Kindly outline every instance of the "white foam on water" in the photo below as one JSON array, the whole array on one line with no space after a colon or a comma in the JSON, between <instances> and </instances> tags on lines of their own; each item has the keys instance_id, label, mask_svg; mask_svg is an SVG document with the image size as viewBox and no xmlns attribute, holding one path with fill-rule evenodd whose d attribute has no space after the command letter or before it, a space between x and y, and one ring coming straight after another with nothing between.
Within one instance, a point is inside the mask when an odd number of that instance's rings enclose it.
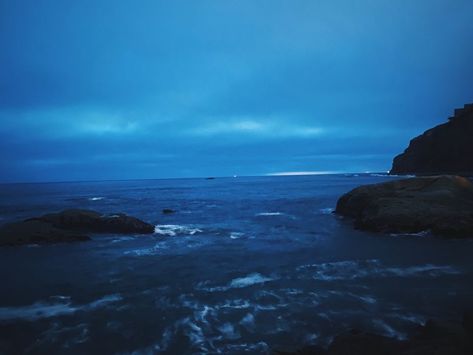
<instances>
[{"instance_id":1,"label":"white foam on water","mask_svg":"<svg viewBox=\"0 0 473 355\"><path fill-rule=\"evenodd\" d=\"M245 233L237 232L231 232L230 234L230 238L233 239L237 239L241 238L244 234Z\"/></svg>"},{"instance_id":2,"label":"white foam on water","mask_svg":"<svg viewBox=\"0 0 473 355\"><path fill-rule=\"evenodd\" d=\"M122 298L119 294L108 295L101 298L88 304L73 306L66 296L62 296L66 302L59 303L59 302L54 303L38 302L28 306L10 307L0 307L0 321L19 320L17 319L33 321L44 318L48 318L73 314L78 311L90 311L95 309L104 307L108 304L122 300Z\"/></svg>"},{"instance_id":3,"label":"white foam on water","mask_svg":"<svg viewBox=\"0 0 473 355\"><path fill-rule=\"evenodd\" d=\"M202 328L200 327L188 317L183 319L176 322L176 328L179 327L183 328L184 333L188 338L192 345L198 345L204 343L205 339L205 337Z\"/></svg>"},{"instance_id":4,"label":"white foam on water","mask_svg":"<svg viewBox=\"0 0 473 355\"><path fill-rule=\"evenodd\" d=\"M222 308L241 309L251 308L251 303L247 300L239 299L235 299L233 300L227 300L222 304L218 306L218 308Z\"/></svg>"},{"instance_id":5,"label":"white foam on water","mask_svg":"<svg viewBox=\"0 0 473 355\"><path fill-rule=\"evenodd\" d=\"M329 215L333 213L334 209L335 208L323 208L319 210L320 213L325 215Z\"/></svg>"},{"instance_id":6,"label":"white foam on water","mask_svg":"<svg viewBox=\"0 0 473 355\"><path fill-rule=\"evenodd\" d=\"M156 225L155 228L155 234L163 235L167 236L188 235L193 235L197 233L201 233L202 231L201 229L193 227L182 225Z\"/></svg>"},{"instance_id":7,"label":"white foam on water","mask_svg":"<svg viewBox=\"0 0 473 355\"><path fill-rule=\"evenodd\" d=\"M115 243L127 241L134 240L137 238L135 237L128 236L124 236L122 237L114 238L109 242L111 243Z\"/></svg>"},{"instance_id":8,"label":"white foam on water","mask_svg":"<svg viewBox=\"0 0 473 355\"><path fill-rule=\"evenodd\" d=\"M352 260L313 264L301 265L295 269L300 272L311 272L311 277L318 280L329 281L350 280L369 277L414 277L423 276L436 277L444 275L449 275L460 274L461 271L451 266L429 264L403 267L389 267L383 266L379 260L375 259L356 261Z\"/></svg>"},{"instance_id":9,"label":"white foam on water","mask_svg":"<svg viewBox=\"0 0 473 355\"><path fill-rule=\"evenodd\" d=\"M285 213L279 212L260 212L262 213L257 213L256 216L278 216L285 215Z\"/></svg>"},{"instance_id":10,"label":"white foam on water","mask_svg":"<svg viewBox=\"0 0 473 355\"><path fill-rule=\"evenodd\" d=\"M430 235L430 231L428 230L424 230L426 231L423 231L415 233L391 233L390 236L395 237L425 237Z\"/></svg>"},{"instance_id":11,"label":"white foam on water","mask_svg":"<svg viewBox=\"0 0 473 355\"><path fill-rule=\"evenodd\" d=\"M383 335L401 340L405 340L407 338L405 334L396 330L384 321L380 319L374 319L372 322L381 332Z\"/></svg>"},{"instance_id":12,"label":"white foam on water","mask_svg":"<svg viewBox=\"0 0 473 355\"><path fill-rule=\"evenodd\" d=\"M368 296L365 295L365 296L356 295L354 296L365 303L369 304L373 304L377 303L377 301L374 297Z\"/></svg>"},{"instance_id":13,"label":"white foam on water","mask_svg":"<svg viewBox=\"0 0 473 355\"><path fill-rule=\"evenodd\" d=\"M228 344L224 346L217 349L219 353L248 353L252 354L261 353L269 353L269 347L266 342L261 341L257 343L248 343L232 344Z\"/></svg>"},{"instance_id":14,"label":"white foam on water","mask_svg":"<svg viewBox=\"0 0 473 355\"><path fill-rule=\"evenodd\" d=\"M255 326L255 318L253 314L252 313L248 313L240 320L239 324L243 326L249 330L254 330Z\"/></svg>"},{"instance_id":15,"label":"white foam on water","mask_svg":"<svg viewBox=\"0 0 473 355\"><path fill-rule=\"evenodd\" d=\"M225 286L206 286L211 282L208 280L197 284L196 289L211 292L222 291L226 291L230 289L237 288L243 288L275 280L275 278L267 277L258 273L253 273L242 277L233 279Z\"/></svg>"},{"instance_id":16,"label":"white foam on water","mask_svg":"<svg viewBox=\"0 0 473 355\"><path fill-rule=\"evenodd\" d=\"M124 255L146 256L155 255L160 253L164 250L169 249L169 246L168 246L166 241L161 241L156 243L153 247L147 248L142 248L138 249L130 250L123 252Z\"/></svg>"},{"instance_id":17,"label":"white foam on water","mask_svg":"<svg viewBox=\"0 0 473 355\"><path fill-rule=\"evenodd\" d=\"M409 313L410 314L395 314L394 317L401 319L405 321L421 325L424 324L427 320L427 318L423 316Z\"/></svg>"},{"instance_id":18,"label":"white foam on water","mask_svg":"<svg viewBox=\"0 0 473 355\"><path fill-rule=\"evenodd\" d=\"M397 276L401 277L416 276L421 275L434 277L444 275L452 275L462 273L457 269L456 269L451 266L442 266L430 264L425 265L413 266L401 268L390 267L380 271L381 274Z\"/></svg>"},{"instance_id":19,"label":"white foam on water","mask_svg":"<svg viewBox=\"0 0 473 355\"><path fill-rule=\"evenodd\" d=\"M91 197L87 199L90 201L99 201L105 199L105 197L99 196L97 197Z\"/></svg>"},{"instance_id":20,"label":"white foam on water","mask_svg":"<svg viewBox=\"0 0 473 355\"><path fill-rule=\"evenodd\" d=\"M194 318L199 321L206 324L209 324L209 322L207 318L210 315L215 315L215 312L213 308L207 305L204 305L203 309L199 311L194 312Z\"/></svg>"},{"instance_id":21,"label":"white foam on water","mask_svg":"<svg viewBox=\"0 0 473 355\"><path fill-rule=\"evenodd\" d=\"M274 280L273 278L267 277L262 275L258 273L253 273L244 277L238 278L233 279L230 283L229 286L231 288L239 288L248 287L257 284L263 283Z\"/></svg>"},{"instance_id":22,"label":"white foam on water","mask_svg":"<svg viewBox=\"0 0 473 355\"><path fill-rule=\"evenodd\" d=\"M224 337L224 338L233 340L238 339L241 337L238 331L236 331L234 326L231 323L227 322L216 328L221 332L221 333Z\"/></svg>"}]
</instances>

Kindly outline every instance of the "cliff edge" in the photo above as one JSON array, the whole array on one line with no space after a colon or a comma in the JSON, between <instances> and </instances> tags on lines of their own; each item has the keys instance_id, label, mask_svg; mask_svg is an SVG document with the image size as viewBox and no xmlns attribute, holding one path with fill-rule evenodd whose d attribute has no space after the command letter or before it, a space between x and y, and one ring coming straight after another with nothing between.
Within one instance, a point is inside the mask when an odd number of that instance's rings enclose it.
<instances>
[{"instance_id":1,"label":"cliff edge","mask_svg":"<svg viewBox=\"0 0 473 355\"><path fill-rule=\"evenodd\" d=\"M420 175L443 174L451 174L473 176L473 104L467 104L462 108L454 110L454 116L450 117L448 122L437 126L428 130L421 135L411 140L407 149L401 154L394 158L392 167L390 174L396 175L413 174Z\"/></svg>"}]
</instances>

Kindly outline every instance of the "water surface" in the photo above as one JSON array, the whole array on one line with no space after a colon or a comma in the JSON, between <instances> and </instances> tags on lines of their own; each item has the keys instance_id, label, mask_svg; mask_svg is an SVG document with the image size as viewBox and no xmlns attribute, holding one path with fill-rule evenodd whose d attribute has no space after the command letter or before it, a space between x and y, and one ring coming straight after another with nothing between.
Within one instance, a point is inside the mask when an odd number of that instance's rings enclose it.
<instances>
[{"instance_id":1,"label":"water surface","mask_svg":"<svg viewBox=\"0 0 473 355\"><path fill-rule=\"evenodd\" d=\"M0 297L0 353L90 353L145 354L149 353L192 354L204 353L265 354L274 349L295 349L304 344L327 344L337 333L354 327L401 338L411 329L429 317L458 318L463 310L473 307L473 242L465 240L444 240L427 236L386 236L355 231L349 222L331 214L340 195L361 184L385 181L393 177L363 175L330 175L326 176L156 180L103 182L0 185L0 224L67 208L88 208L107 213L126 212L156 225L156 234L149 236L94 236L91 242L45 246L8 247L0 249L0 278L3 282ZM161 214L164 207L176 210L175 214Z\"/></svg>"}]
</instances>

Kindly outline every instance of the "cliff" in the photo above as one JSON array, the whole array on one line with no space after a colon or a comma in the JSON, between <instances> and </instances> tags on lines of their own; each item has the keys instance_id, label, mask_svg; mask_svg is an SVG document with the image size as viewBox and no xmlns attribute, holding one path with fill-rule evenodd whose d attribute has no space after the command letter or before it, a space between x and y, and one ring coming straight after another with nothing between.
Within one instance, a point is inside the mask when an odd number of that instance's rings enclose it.
<instances>
[{"instance_id":1,"label":"cliff","mask_svg":"<svg viewBox=\"0 0 473 355\"><path fill-rule=\"evenodd\" d=\"M448 122L437 126L428 130L421 135L411 140L407 149L401 154L395 157L393 161L393 165L390 173L395 175L410 174L424 175L433 174L448 174L473 175L473 104L467 104L463 108L455 110L453 117L450 117Z\"/></svg>"}]
</instances>

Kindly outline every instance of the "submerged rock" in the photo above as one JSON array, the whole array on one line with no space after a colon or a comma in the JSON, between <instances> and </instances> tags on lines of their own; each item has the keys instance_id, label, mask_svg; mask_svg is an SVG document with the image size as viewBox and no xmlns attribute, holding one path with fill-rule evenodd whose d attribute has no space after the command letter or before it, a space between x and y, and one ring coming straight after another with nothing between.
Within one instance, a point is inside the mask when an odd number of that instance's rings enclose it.
<instances>
[{"instance_id":1,"label":"submerged rock","mask_svg":"<svg viewBox=\"0 0 473 355\"><path fill-rule=\"evenodd\" d=\"M407 149L401 154L394 158L390 174L415 174L419 175L434 174L452 174L473 176L473 104L467 104L463 108L455 110L454 116L450 118L448 122L437 126L428 130L421 135L411 140Z\"/></svg>"},{"instance_id":2,"label":"submerged rock","mask_svg":"<svg viewBox=\"0 0 473 355\"><path fill-rule=\"evenodd\" d=\"M420 177L358 187L344 195L338 200L335 213L345 216L354 218L355 227L364 230L389 233L417 233L428 230L437 235L448 237L473 237L473 184L465 177L443 175L443 176Z\"/></svg>"},{"instance_id":3,"label":"submerged rock","mask_svg":"<svg viewBox=\"0 0 473 355\"><path fill-rule=\"evenodd\" d=\"M176 212L175 210L168 208L164 208L163 210L162 208L162 213L165 214L172 214Z\"/></svg>"},{"instance_id":4,"label":"submerged rock","mask_svg":"<svg viewBox=\"0 0 473 355\"><path fill-rule=\"evenodd\" d=\"M40 244L81 241L90 240L86 233L105 233L128 234L149 234L154 233L154 226L138 219L124 214L103 215L94 211L73 209L29 219L19 222L8 224L0 228L0 246L11 245L36 244Z\"/></svg>"}]
</instances>

